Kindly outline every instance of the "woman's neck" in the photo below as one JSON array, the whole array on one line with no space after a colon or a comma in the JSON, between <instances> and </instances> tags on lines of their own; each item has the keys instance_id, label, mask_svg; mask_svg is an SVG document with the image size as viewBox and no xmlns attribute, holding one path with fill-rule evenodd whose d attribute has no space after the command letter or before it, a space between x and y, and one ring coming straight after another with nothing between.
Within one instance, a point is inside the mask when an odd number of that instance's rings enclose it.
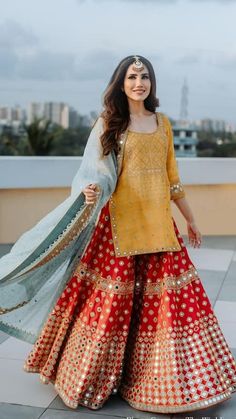
<instances>
[{"instance_id":1,"label":"woman's neck","mask_svg":"<svg viewBox=\"0 0 236 419\"><path fill-rule=\"evenodd\" d=\"M144 106L144 102L129 101L129 108L130 116L136 117L138 118L142 118L143 116L147 116L152 114L152 112L148 111Z\"/></svg>"}]
</instances>

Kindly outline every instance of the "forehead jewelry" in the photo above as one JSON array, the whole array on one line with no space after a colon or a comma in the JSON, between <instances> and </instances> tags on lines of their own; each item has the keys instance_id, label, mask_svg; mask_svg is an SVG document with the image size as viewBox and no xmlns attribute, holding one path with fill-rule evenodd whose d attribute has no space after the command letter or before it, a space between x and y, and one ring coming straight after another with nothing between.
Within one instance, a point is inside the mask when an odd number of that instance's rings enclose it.
<instances>
[{"instance_id":1,"label":"forehead jewelry","mask_svg":"<svg viewBox=\"0 0 236 419\"><path fill-rule=\"evenodd\" d=\"M138 71L142 71L144 69L144 65L140 59L140 57L136 56L133 57L135 61L133 63L132 69Z\"/></svg>"}]
</instances>

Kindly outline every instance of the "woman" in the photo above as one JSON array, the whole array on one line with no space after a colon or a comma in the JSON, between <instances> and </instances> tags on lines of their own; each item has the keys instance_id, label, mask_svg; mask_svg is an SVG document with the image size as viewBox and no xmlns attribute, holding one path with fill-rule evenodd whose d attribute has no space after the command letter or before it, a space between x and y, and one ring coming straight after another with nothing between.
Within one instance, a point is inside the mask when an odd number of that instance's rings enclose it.
<instances>
[{"instance_id":1,"label":"woman","mask_svg":"<svg viewBox=\"0 0 236 419\"><path fill-rule=\"evenodd\" d=\"M143 57L129 56L121 61L114 72L105 93L104 110L91 131L81 167L72 184L72 197L80 190L85 198L85 203L75 216L72 211L78 198L63 205L60 214L52 212L50 221L54 220L54 228L22 258L18 257L15 269L7 268L4 278L9 304L2 311L2 329L22 339L35 343L24 364L25 372L37 372L44 383L52 382L65 404L74 409L80 404L93 409L100 409L110 395L118 392L133 407L140 410L165 413L186 412L211 406L229 398L236 387L236 365L196 270L188 255L185 245L171 214L170 203L171 198L186 219L189 242L194 247L200 247L201 238L179 177L174 151L173 137L170 122L165 115L155 111L157 105L155 75L151 63ZM10 287L24 285L28 292L33 281L42 292L13 303ZM40 327L32 321L37 307L43 308L43 315L37 312L41 320ZM57 277L57 292L49 299L50 285ZM24 322L24 328L11 317L13 312L20 313L16 319ZM60 231L60 222L65 226L61 238L54 233ZM43 268L45 286L38 280ZM46 232L47 216L40 226ZM25 320L23 309L33 314ZM70 262L64 268L62 259ZM46 249L45 241L52 243Z\"/></svg>"}]
</instances>

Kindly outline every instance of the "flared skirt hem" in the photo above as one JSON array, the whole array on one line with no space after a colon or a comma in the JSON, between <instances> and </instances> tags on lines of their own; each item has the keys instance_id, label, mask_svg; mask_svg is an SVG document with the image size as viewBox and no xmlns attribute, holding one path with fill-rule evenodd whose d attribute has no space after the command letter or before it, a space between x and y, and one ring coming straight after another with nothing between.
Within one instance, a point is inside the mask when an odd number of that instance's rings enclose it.
<instances>
[{"instance_id":1,"label":"flared skirt hem","mask_svg":"<svg viewBox=\"0 0 236 419\"><path fill-rule=\"evenodd\" d=\"M236 388L236 363L225 339L196 269L191 260L175 223L174 227L181 246L181 252L166 252L117 258L115 256L108 205L101 212L100 218L90 242L63 292L54 307L24 364L24 371L39 373L41 381L45 384L52 383L65 405L75 410L79 405L95 410L100 409L111 395L118 394L132 407L138 410L160 413L174 413L189 412L210 407L229 399Z\"/></svg>"},{"instance_id":2,"label":"flared skirt hem","mask_svg":"<svg viewBox=\"0 0 236 419\"><path fill-rule=\"evenodd\" d=\"M150 412L157 413L164 413L168 414L190 412L198 410L206 409L231 399L232 394L236 392L236 383L232 386L222 392L222 393L212 397L196 402L190 404L175 406L159 406L151 404L149 405L145 403L136 403L130 400L123 395L119 388L114 392L111 393L106 399L101 402L89 403L89 400L72 400L68 398L66 394L55 381L46 377L40 373L40 371L32 368L28 369L24 365L24 371L30 373L38 373L41 382L46 385L50 383L53 385L55 390L62 400L65 405L70 408L75 410L80 406L86 407L92 410L97 410L101 409L107 400L113 395L118 394L132 407L137 410Z\"/></svg>"}]
</instances>

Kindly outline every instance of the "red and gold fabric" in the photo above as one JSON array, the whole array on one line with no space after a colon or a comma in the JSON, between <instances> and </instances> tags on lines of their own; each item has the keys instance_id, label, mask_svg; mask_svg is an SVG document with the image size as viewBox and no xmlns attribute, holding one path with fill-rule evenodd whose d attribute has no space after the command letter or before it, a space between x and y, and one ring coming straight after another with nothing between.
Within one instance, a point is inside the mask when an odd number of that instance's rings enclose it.
<instances>
[{"instance_id":1,"label":"red and gold fabric","mask_svg":"<svg viewBox=\"0 0 236 419\"><path fill-rule=\"evenodd\" d=\"M99 409L111 395L118 392L133 407L140 410L165 413L187 412L208 407L230 398L232 392L236 390L236 365L195 267L189 257L183 240L173 219L175 232L181 249L177 252L169 251L116 258L109 211L109 202L102 210L91 240L62 294L56 303L24 364L25 372L38 372L43 383L53 383L56 390L66 405L75 410L79 404L94 409Z\"/></svg>"}]
</instances>

